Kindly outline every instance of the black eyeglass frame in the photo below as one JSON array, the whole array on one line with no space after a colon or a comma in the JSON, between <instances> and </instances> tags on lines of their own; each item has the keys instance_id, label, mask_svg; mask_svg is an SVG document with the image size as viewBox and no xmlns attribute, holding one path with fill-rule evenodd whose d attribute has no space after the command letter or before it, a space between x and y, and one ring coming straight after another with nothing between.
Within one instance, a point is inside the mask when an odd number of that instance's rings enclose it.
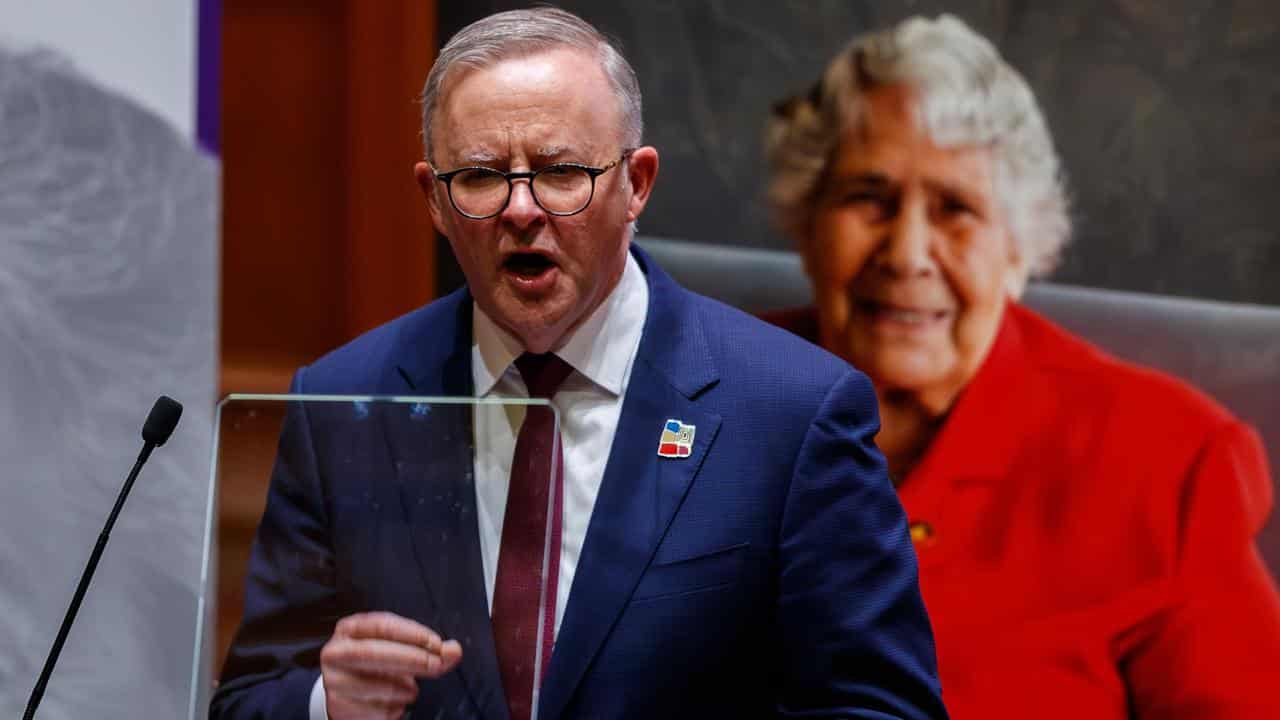
<instances>
[{"instance_id":1,"label":"black eyeglass frame","mask_svg":"<svg viewBox=\"0 0 1280 720\"><path fill-rule=\"evenodd\" d=\"M527 178L531 197L537 206L550 215L560 217L568 217L582 212L592 203L597 177L618 166L634 152L635 148L624 149L619 157L603 166L595 167L579 163L567 162L556 163L531 171L504 172L485 166L467 166L440 173L432 167L435 178L445 184L450 203L454 210L464 217L475 220L489 219L500 214L508 207L514 187L513 181ZM481 170L502 175L508 186L508 192L502 205L495 212L485 215L473 215L462 210L454 200L451 183L454 177L461 173L472 170ZM569 212L559 212L548 209L541 203L532 183L538 174L558 168L572 168L586 172L591 182L591 188L586 202L579 209Z\"/></svg>"}]
</instances>

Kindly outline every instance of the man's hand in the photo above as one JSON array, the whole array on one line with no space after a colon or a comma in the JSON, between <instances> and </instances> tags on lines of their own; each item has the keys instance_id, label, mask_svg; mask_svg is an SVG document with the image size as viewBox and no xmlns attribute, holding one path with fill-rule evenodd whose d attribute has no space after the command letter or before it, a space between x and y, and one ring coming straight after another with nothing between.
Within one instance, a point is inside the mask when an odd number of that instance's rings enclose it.
<instances>
[{"instance_id":1,"label":"man's hand","mask_svg":"<svg viewBox=\"0 0 1280 720\"><path fill-rule=\"evenodd\" d=\"M442 641L438 634L418 622L388 612L374 612L350 615L338 621L332 636L322 649L320 659L328 715L331 720L344 720L348 718L401 718L407 707L416 700L418 694L417 677L436 678L454 669L461 660L461 645L456 640Z\"/></svg>"}]
</instances>

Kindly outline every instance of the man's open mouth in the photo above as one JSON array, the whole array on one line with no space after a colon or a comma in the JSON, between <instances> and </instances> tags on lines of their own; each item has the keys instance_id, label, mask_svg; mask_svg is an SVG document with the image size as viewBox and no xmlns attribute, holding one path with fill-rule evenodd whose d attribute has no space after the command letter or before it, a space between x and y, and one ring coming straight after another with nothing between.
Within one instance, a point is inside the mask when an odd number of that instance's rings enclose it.
<instances>
[{"instance_id":1,"label":"man's open mouth","mask_svg":"<svg viewBox=\"0 0 1280 720\"><path fill-rule=\"evenodd\" d=\"M503 269L525 278L534 278L557 266L549 257L540 253L528 252L515 252L506 257L503 263Z\"/></svg>"}]
</instances>

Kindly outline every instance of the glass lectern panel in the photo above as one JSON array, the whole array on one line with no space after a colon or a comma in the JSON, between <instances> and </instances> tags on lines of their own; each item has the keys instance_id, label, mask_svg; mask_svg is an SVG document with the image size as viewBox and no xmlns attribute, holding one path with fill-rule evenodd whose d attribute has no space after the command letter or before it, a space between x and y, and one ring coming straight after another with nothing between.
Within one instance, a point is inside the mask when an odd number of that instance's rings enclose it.
<instances>
[{"instance_id":1,"label":"glass lectern panel","mask_svg":"<svg viewBox=\"0 0 1280 720\"><path fill-rule=\"evenodd\" d=\"M192 678L211 677L214 683L193 682L192 718L205 717L219 677L227 689L260 686L318 669L320 651L343 618L364 613L388 612L462 644L463 657L497 652L505 681L530 697L534 707L546 657L541 639L550 637L555 608L547 612L559 550L553 520L559 506L559 423L553 407L543 400L492 401L463 398L235 394L222 401L217 410L211 478L217 493L207 520L201 619L197 624Z\"/></svg>"}]
</instances>

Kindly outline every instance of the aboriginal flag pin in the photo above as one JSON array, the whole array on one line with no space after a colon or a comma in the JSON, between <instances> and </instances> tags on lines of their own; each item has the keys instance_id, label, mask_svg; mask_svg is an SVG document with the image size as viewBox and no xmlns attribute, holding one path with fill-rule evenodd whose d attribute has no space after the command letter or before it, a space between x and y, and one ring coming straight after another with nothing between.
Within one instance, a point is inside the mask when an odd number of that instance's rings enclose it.
<instances>
[{"instance_id":1,"label":"aboriginal flag pin","mask_svg":"<svg viewBox=\"0 0 1280 720\"><path fill-rule=\"evenodd\" d=\"M696 429L694 425L686 424L676 419L668 419L664 424L660 437L660 441L657 453L659 457L670 458L684 458L690 456Z\"/></svg>"}]
</instances>

